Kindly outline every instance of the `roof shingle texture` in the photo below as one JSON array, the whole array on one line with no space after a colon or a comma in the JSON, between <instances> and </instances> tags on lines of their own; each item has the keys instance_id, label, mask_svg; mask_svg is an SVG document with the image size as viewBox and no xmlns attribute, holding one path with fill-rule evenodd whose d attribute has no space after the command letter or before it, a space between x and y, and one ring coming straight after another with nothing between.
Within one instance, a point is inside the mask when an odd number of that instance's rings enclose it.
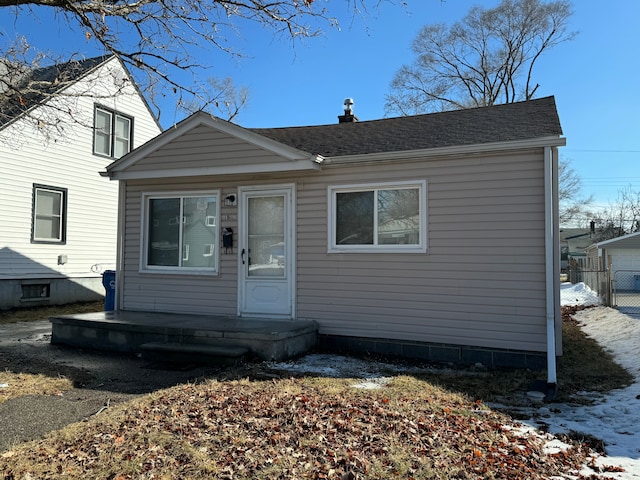
<instances>
[{"instance_id":1,"label":"roof shingle texture","mask_svg":"<svg viewBox=\"0 0 640 480\"><path fill-rule=\"evenodd\" d=\"M524 140L563 135L557 111L554 96L529 101L437 113L358 122L315 126L249 129L251 131L303 151L328 157L414 150Z\"/></svg>"},{"instance_id":2,"label":"roof shingle texture","mask_svg":"<svg viewBox=\"0 0 640 480\"><path fill-rule=\"evenodd\" d=\"M18 87L22 88L32 82L37 82L37 88L32 86L29 91L21 100L17 94L3 94L0 98L0 128L4 126L48 98L58 90L68 87L70 83L79 79L96 67L108 60L111 56L102 56L91 58L71 61L54 65L34 69L22 81Z\"/></svg>"}]
</instances>

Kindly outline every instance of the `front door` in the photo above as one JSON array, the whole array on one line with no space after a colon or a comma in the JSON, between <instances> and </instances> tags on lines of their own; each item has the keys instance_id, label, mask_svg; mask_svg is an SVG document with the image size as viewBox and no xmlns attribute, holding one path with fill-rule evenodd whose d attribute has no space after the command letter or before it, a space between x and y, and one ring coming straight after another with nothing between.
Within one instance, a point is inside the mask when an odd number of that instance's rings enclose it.
<instances>
[{"instance_id":1,"label":"front door","mask_svg":"<svg viewBox=\"0 0 640 480\"><path fill-rule=\"evenodd\" d=\"M293 186L279 186L272 188L240 188L241 207L240 234L239 316L256 316L294 318L294 266L293 203Z\"/></svg>"}]
</instances>

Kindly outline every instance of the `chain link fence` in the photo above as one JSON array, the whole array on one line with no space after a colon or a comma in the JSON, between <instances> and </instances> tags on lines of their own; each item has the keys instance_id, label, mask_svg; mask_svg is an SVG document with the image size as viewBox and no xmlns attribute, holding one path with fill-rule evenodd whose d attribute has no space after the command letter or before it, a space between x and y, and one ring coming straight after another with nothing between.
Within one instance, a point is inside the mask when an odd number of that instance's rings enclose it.
<instances>
[{"instance_id":1,"label":"chain link fence","mask_svg":"<svg viewBox=\"0 0 640 480\"><path fill-rule=\"evenodd\" d=\"M567 271L568 279L571 283L576 283L583 282L592 290L597 293L600 298L603 305L613 307L626 314L637 316L640 315L640 270L616 270L612 273L607 270L592 270L583 268L581 265L573 263Z\"/></svg>"},{"instance_id":2,"label":"chain link fence","mask_svg":"<svg viewBox=\"0 0 640 480\"><path fill-rule=\"evenodd\" d=\"M612 306L624 313L634 315L640 314L640 271L636 270L616 270L613 275L612 282L612 291L613 295L612 302Z\"/></svg>"},{"instance_id":3,"label":"chain link fence","mask_svg":"<svg viewBox=\"0 0 640 480\"><path fill-rule=\"evenodd\" d=\"M612 297L610 277L609 271L605 270L596 270L586 269L574 262L569 268L567 272L568 276L568 281L574 284L582 282L586 284L590 289L598 294L603 305L608 306L612 306Z\"/></svg>"}]
</instances>

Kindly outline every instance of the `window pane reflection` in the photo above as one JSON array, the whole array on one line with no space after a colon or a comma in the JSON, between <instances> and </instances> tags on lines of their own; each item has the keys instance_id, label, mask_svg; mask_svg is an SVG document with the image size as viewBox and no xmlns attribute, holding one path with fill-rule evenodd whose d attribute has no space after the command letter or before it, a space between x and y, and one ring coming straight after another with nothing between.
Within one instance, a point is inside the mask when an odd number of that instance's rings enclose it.
<instances>
[{"instance_id":1,"label":"window pane reflection","mask_svg":"<svg viewBox=\"0 0 640 480\"><path fill-rule=\"evenodd\" d=\"M286 249L284 232L285 226L285 196L269 196L267 197L248 197L248 260L249 266L248 273L249 277L264 276L285 277Z\"/></svg>"}]
</instances>

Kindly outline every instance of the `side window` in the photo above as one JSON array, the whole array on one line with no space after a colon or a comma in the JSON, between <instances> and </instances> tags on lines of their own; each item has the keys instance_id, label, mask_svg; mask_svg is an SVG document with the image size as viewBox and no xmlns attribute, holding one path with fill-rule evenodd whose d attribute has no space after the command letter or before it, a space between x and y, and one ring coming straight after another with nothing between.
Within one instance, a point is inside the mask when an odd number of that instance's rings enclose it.
<instances>
[{"instance_id":1,"label":"side window","mask_svg":"<svg viewBox=\"0 0 640 480\"><path fill-rule=\"evenodd\" d=\"M199 193L176 195L147 194L143 198L145 217L143 224L144 252L141 262L141 269L146 271L179 272L188 273L193 272L216 273L218 269L218 229L215 222L211 222L211 218L217 218L219 209L218 192Z\"/></svg>"},{"instance_id":2,"label":"side window","mask_svg":"<svg viewBox=\"0 0 640 480\"><path fill-rule=\"evenodd\" d=\"M330 219L328 244L330 253L342 253L349 252L360 253L375 252L422 253L426 252L426 181L419 182L402 182L391 184L355 185L336 187L329 187L329 214Z\"/></svg>"},{"instance_id":3,"label":"side window","mask_svg":"<svg viewBox=\"0 0 640 480\"><path fill-rule=\"evenodd\" d=\"M106 108L97 106L95 109L94 122L94 154L110 157L117 159L128 153L131 149L132 129L132 118Z\"/></svg>"},{"instance_id":4,"label":"side window","mask_svg":"<svg viewBox=\"0 0 640 480\"><path fill-rule=\"evenodd\" d=\"M32 232L32 236L31 241L35 243L64 243L66 240L66 219L67 189L42 185L33 184Z\"/></svg>"}]
</instances>

